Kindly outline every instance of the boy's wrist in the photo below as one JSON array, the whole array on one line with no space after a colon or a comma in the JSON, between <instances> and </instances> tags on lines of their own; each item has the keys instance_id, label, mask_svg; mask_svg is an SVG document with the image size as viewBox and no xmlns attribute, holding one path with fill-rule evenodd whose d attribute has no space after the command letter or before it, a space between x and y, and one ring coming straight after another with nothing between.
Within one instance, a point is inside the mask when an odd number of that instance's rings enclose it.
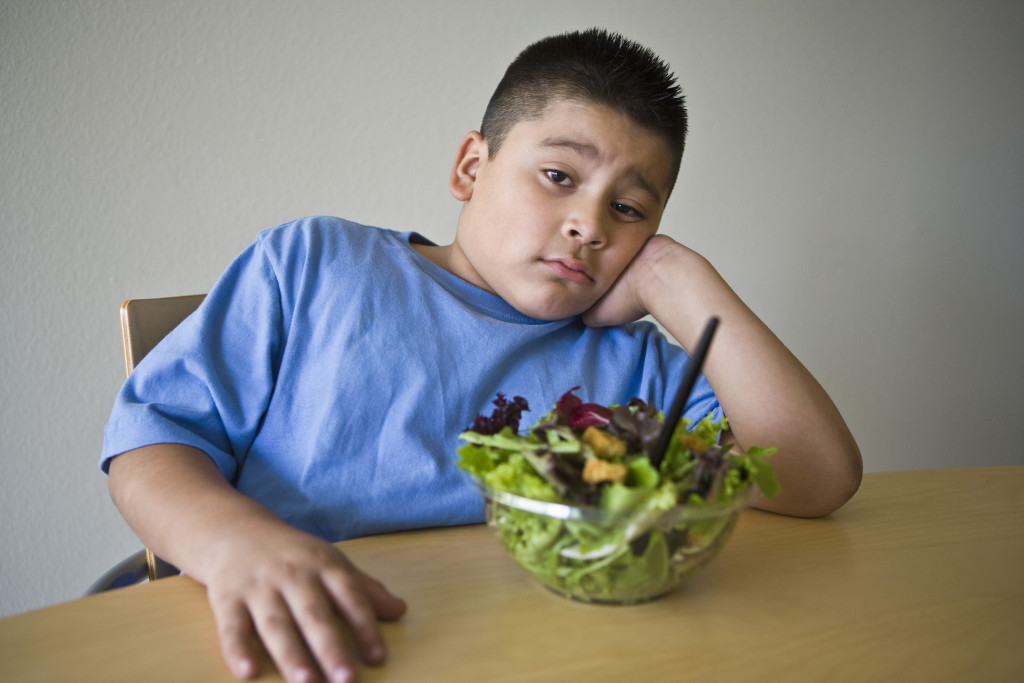
<instances>
[{"instance_id":1,"label":"boy's wrist","mask_svg":"<svg viewBox=\"0 0 1024 683\"><path fill-rule=\"evenodd\" d=\"M637 286L638 294L646 310L660 323L676 334L673 328L690 319L694 325L702 326L714 305L710 295L721 278L710 262L697 252L666 236L657 235L652 240L657 240L646 261L643 276Z\"/></svg>"}]
</instances>

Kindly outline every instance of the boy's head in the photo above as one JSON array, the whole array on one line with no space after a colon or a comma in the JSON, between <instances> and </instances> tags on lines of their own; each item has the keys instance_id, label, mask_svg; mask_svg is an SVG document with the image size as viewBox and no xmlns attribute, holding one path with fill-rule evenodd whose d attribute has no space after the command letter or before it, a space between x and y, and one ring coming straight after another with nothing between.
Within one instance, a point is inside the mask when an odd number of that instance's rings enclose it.
<instances>
[{"instance_id":1,"label":"boy's head","mask_svg":"<svg viewBox=\"0 0 1024 683\"><path fill-rule=\"evenodd\" d=\"M591 29L546 38L526 47L510 65L489 101L480 131L488 146L488 155L492 158L498 153L507 134L518 122L539 118L552 103L568 101L606 106L622 114L641 127L655 133L665 141L672 160L668 188L674 186L681 162L687 128L687 115L681 90L667 65L648 49L619 35L598 29Z\"/></svg>"},{"instance_id":2,"label":"boy's head","mask_svg":"<svg viewBox=\"0 0 1024 683\"><path fill-rule=\"evenodd\" d=\"M454 241L449 247L424 250L438 265L468 282L501 297L520 312L543 321L577 316L590 309L609 291L657 231L679 167L686 130L686 114L679 88L663 63L643 47L602 31L593 30L545 39L527 48L510 66L488 106L481 132L472 131L461 141L448 185L453 196L463 203Z\"/></svg>"}]
</instances>

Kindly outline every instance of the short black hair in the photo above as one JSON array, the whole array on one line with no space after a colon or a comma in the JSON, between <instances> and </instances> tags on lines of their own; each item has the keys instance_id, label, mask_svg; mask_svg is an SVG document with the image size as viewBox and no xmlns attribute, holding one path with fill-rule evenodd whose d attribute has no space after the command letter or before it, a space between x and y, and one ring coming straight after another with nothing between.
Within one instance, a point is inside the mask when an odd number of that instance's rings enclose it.
<instances>
[{"instance_id":1,"label":"short black hair","mask_svg":"<svg viewBox=\"0 0 1024 683\"><path fill-rule=\"evenodd\" d=\"M574 100L582 103L603 105L619 112L638 125L661 136L668 145L672 160L668 188L674 186L681 162L688 125L687 114L681 88L665 62L649 49L618 34L594 28L588 30L565 33L540 40L525 48L509 66L486 107L480 133L488 144L488 156L493 159L509 132L520 121L537 118L556 100Z\"/></svg>"}]
</instances>

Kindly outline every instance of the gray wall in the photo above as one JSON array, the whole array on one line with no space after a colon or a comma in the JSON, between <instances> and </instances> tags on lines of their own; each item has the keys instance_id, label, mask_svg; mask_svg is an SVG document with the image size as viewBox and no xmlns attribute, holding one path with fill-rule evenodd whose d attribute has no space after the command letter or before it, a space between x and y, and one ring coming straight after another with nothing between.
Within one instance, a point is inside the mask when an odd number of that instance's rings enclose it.
<instances>
[{"instance_id":1,"label":"gray wall","mask_svg":"<svg viewBox=\"0 0 1024 683\"><path fill-rule=\"evenodd\" d=\"M111 504L96 464L103 426L122 375L117 309L124 298L203 292L258 231L303 214L327 213L451 240L459 206L446 191L448 168L462 135L477 126L484 104L508 61L528 42L557 31L602 24L648 44L673 64L685 88L692 113L692 138L662 229L706 255L830 391L857 436L869 471L1024 463L1024 374L1021 361L1024 235L1024 3L980 1L550 2L278 2L1 0L0 5L0 286L0 378L0 615L75 597L104 569L139 546Z\"/></svg>"}]
</instances>

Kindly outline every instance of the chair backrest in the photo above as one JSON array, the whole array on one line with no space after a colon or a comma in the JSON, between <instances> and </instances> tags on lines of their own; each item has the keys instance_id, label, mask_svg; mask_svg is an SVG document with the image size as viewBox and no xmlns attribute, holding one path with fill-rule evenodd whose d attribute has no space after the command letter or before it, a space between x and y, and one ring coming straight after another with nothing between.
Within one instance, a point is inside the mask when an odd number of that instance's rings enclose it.
<instances>
[{"instance_id":1,"label":"chair backrest","mask_svg":"<svg viewBox=\"0 0 1024 683\"><path fill-rule=\"evenodd\" d=\"M128 300L121 304L120 312L124 362L126 375L130 375L133 369L150 350L183 320L196 309L206 296L204 294L172 297Z\"/></svg>"},{"instance_id":2,"label":"chair backrest","mask_svg":"<svg viewBox=\"0 0 1024 683\"><path fill-rule=\"evenodd\" d=\"M153 347L200 305L206 295L187 295L174 297L126 300L121 304L120 313L124 364L126 376L131 374L134 368ZM145 557L148 577L151 581L161 577L178 573L176 568L153 554L151 550L145 548Z\"/></svg>"}]
</instances>

